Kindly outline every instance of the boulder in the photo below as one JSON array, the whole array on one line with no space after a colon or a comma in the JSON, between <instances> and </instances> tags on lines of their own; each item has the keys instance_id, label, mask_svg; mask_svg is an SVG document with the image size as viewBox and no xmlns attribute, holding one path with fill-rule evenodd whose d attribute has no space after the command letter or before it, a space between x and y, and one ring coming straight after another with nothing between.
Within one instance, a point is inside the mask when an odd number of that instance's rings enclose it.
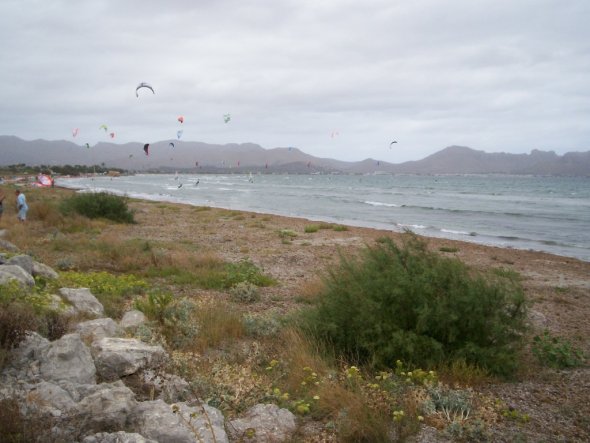
<instances>
[{"instance_id":1,"label":"boulder","mask_svg":"<svg viewBox=\"0 0 590 443\"><path fill-rule=\"evenodd\" d=\"M12 281L18 282L21 287L31 287L35 285L35 281L31 275L24 270L21 266L5 264L0 266L0 285L4 285Z\"/></svg>"},{"instance_id":2,"label":"boulder","mask_svg":"<svg viewBox=\"0 0 590 443\"><path fill-rule=\"evenodd\" d=\"M273 404L257 404L248 410L243 417L231 421L228 427L233 438L239 439L244 437L247 429L255 429L255 434L250 441L265 441L278 442L289 441L296 429L295 415L286 409L282 409Z\"/></svg>"},{"instance_id":3,"label":"boulder","mask_svg":"<svg viewBox=\"0 0 590 443\"><path fill-rule=\"evenodd\" d=\"M136 310L132 310L125 313L123 317L120 322L120 326L125 329L138 327L140 325L146 323L146 318L144 314L140 311Z\"/></svg>"},{"instance_id":4,"label":"boulder","mask_svg":"<svg viewBox=\"0 0 590 443\"><path fill-rule=\"evenodd\" d=\"M107 337L113 337L117 336L118 330L118 325L112 318L101 318L93 320L85 321L80 323L75 327L74 331L80 334L80 335L84 341L91 342Z\"/></svg>"},{"instance_id":5,"label":"boulder","mask_svg":"<svg viewBox=\"0 0 590 443\"><path fill-rule=\"evenodd\" d=\"M76 312L73 306L64 301L62 298L55 294L50 294L46 305L48 309L54 311L66 314L66 315L73 316Z\"/></svg>"},{"instance_id":6,"label":"boulder","mask_svg":"<svg viewBox=\"0 0 590 443\"><path fill-rule=\"evenodd\" d=\"M184 402L171 406L160 400L155 401L139 402L131 416L131 422L139 434L162 443L193 443L197 441L204 443L228 443L227 435L224 429L224 417L220 411L207 405L196 407L189 407ZM177 412L172 411L174 406Z\"/></svg>"},{"instance_id":7,"label":"boulder","mask_svg":"<svg viewBox=\"0 0 590 443\"><path fill-rule=\"evenodd\" d=\"M92 345L92 351L98 374L106 380L116 379L136 372L141 369L155 368L161 365L168 356L161 346L154 346L146 344L136 339L114 338L107 337L96 341Z\"/></svg>"},{"instance_id":8,"label":"boulder","mask_svg":"<svg viewBox=\"0 0 590 443\"><path fill-rule=\"evenodd\" d=\"M104 314L104 308L103 306L90 291L88 288L80 288L76 289L70 288L61 288L59 291L62 297L66 299L73 306L76 313L86 314L97 317L102 317Z\"/></svg>"},{"instance_id":9,"label":"boulder","mask_svg":"<svg viewBox=\"0 0 590 443\"><path fill-rule=\"evenodd\" d=\"M6 263L8 265L14 265L19 266L23 269L30 275L32 275L33 265L33 259L27 255L22 254L20 255L16 255L7 260Z\"/></svg>"},{"instance_id":10,"label":"boulder","mask_svg":"<svg viewBox=\"0 0 590 443\"><path fill-rule=\"evenodd\" d=\"M19 248L17 246L10 242L6 240L2 239L0 239L0 249L3 250L11 252L18 252L19 250Z\"/></svg>"},{"instance_id":11,"label":"boulder","mask_svg":"<svg viewBox=\"0 0 590 443\"><path fill-rule=\"evenodd\" d=\"M76 415L80 417L80 422L84 424L84 428L88 430L98 431L108 429L123 429L129 416L134 409L137 403L135 400L135 394L120 381L111 384L105 383L96 386L95 392L91 393L83 398L76 406Z\"/></svg>"},{"instance_id":12,"label":"boulder","mask_svg":"<svg viewBox=\"0 0 590 443\"><path fill-rule=\"evenodd\" d=\"M79 334L74 333L65 335L60 339L50 343L46 348L42 349L39 361L41 379L48 381L57 381L64 380L82 384L95 384L96 369L89 349L82 340Z\"/></svg>"},{"instance_id":13,"label":"boulder","mask_svg":"<svg viewBox=\"0 0 590 443\"><path fill-rule=\"evenodd\" d=\"M34 382L40 380L40 375L39 360L43 352L50 344L50 342L35 332L27 332L25 339L20 343L18 347L12 350L10 356L8 365L2 372L3 379L0 381L0 385L8 385L13 382Z\"/></svg>"},{"instance_id":14,"label":"boulder","mask_svg":"<svg viewBox=\"0 0 590 443\"><path fill-rule=\"evenodd\" d=\"M158 393L157 398L163 400L168 403L185 402L197 399L189 383L182 378L176 375L166 373L158 372L151 370L147 370L142 373L143 385L151 388Z\"/></svg>"},{"instance_id":15,"label":"boulder","mask_svg":"<svg viewBox=\"0 0 590 443\"><path fill-rule=\"evenodd\" d=\"M45 381L34 385L30 385L30 389L28 389L24 397L28 415L30 413L43 415L48 414L56 418L64 415L69 415L71 411L75 408L76 404L69 393L57 384Z\"/></svg>"},{"instance_id":16,"label":"boulder","mask_svg":"<svg viewBox=\"0 0 590 443\"><path fill-rule=\"evenodd\" d=\"M122 431L111 433L103 432L88 436L83 439L81 443L158 443L157 441L145 438L139 434L135 433L129 433Z\"/></svg>"},{"instance_id":17,"label":"boulder","mask_svg":"<svg viewBox=\"0 0 590 443\"><path fill-rule=\"evenodd\" d=\"M33 276L38 276L43 277L47 279L56 279L59 277L56 271L50 267L42 263L33 260L32 272L31 272Z\"/></svg>"}]
</instances>

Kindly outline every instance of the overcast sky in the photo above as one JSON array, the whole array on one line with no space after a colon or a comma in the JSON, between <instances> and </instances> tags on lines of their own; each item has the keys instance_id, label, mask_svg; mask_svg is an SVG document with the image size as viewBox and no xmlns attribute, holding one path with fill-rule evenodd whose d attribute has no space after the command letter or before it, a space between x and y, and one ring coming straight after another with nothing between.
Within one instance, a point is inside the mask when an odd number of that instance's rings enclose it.
<instances>
[{"instance_id":1,"label":"overcast sky","mask_svg":"<svg viewBox=\"0 0 590 443\"><path fill-rule=\"evenodd\" d=\"M69 140L81 144L112 140L99 126L106 123L115 143L150 142L175 138L178 129L184 129L182 140L227 143L254 142L266 148L293 146L315 156L357 161L370 157L395 163L420 159L449 145L463 145L489 152L527 153L534 149L564 152L590 150L590 0L172 0L0 0L0 134L29 139ZM152 85L156 93L141 88L138 99L134 90L141 81ZM233 119L226 125L222 117L229 112ZM186 117L184 125L176 121L179 115ZM76 138L71 137L73 128L80 128Z\"/></svg>"}]
</instances>

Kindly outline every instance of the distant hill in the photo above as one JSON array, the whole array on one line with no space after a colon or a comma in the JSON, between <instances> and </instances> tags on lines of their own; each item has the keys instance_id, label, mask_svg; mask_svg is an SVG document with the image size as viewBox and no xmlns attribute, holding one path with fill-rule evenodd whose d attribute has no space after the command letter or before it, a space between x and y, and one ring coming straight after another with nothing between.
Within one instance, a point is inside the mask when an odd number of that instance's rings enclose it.
<instances>
[{"instance_id":1,"label":"distant hill","mask_svg":"<svg viewBox=\"0 0 590 443\"><path fill-rule=\"evenodd\" d=\"M100 165L137 171L165 171L198 170L202 172L226 172L230 170L242 172L297 173L346 173L359 174L380 173L415 174L515 174L590 176L590 152L571 152L560 156L553 152L534 150L529 154L488 153L461 146L450 146L421 160L396 164L370 159L357 162L349 162L311 156L296 148L281 147L266 149L252 143L222 145L172 140L161 141L150 144L149 157L144 154L143 143L129 143L125 144L99 143L88 148L63 140L54 141L40 140L26 141L14 136L0 136L0 166L23 163L30 165Z\"/></svg>"}]
</instances>

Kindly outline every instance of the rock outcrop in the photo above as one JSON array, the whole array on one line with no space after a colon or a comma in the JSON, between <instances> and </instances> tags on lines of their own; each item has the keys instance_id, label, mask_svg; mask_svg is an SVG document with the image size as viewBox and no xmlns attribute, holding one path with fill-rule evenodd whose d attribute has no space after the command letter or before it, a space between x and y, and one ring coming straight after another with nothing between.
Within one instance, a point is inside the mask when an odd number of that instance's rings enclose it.
<instances>
[{"instance_id":1,"label":"rock outcrop","mask_svg":"<svg viewBox=\"0 0 590 443\"><path fill-rule=\"evenodd\" d=\"M187 381L176 375L164 373L160 368L169 356L161 346L148 345L136 339L120 337L124 333L146 322L145 316L140 311L131 311L125 314L120 324L104 316L104 307L88 289L61 288L58 295L52 295L48 302L48 308L71 314L80 314L97 318L81 322L73 327L71 332L52 342L35 332L28 332L24 340L11 353L9 362L0 375L0 400L16 401L21 414L52 424L46 429L48 439L59 441L75 441L83 443L190 443L194 441L224 443L229 442L224 416L219 410L205 404L196 397ZM231 422L232 436L238 441L287 441L295 431L295 417L288 411L273 405L256 405L242 417ZM0 285L15 281L25 289L35 284L33 275L56 279L55 271L25 255L10 256L0 254ZM132 376L140 380L143 387L148 387L158 399L149 401L138 401L135 392L123 382ZM256 439L244 440L245 429L254 428Z\"/></svg>"}]
</instances>

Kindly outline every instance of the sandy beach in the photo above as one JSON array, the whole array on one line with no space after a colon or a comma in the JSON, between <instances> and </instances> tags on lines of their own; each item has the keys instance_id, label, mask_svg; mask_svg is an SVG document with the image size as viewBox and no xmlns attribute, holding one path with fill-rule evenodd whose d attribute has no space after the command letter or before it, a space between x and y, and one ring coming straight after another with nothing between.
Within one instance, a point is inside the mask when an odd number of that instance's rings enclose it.
<instances>
[{"instance_id":1,"label":"sandy beach","mask_svg":"<svg viewBox=\"0 0 590 443\"><path fill-rule=\"evenodd\" d=\"M402 234L365 228L349 227L345 230L323 229L306 233L306 227L317 223L303 219L151 201L133 200L130 205L135 211L136 224L108 226L100 235L122 241L140 239L163 244L181 244L199 251L209 252L233 263L246 257L278 281L277 285L260 289L262 300L247 307L250 312L262 314L286 314L298 308L297 299L316 285L323 271L338 262L338 254L353 255L382 236L397 238ZM471 243L431 238L426 239L430 248L448 256L455 257L478 269L502 268L520 274L525 293L530 303L530 337L548 328L551 333L568 339L586 353L590 353L590 322L590 263L540 252L490 247ZM524 360L530 362L523 365L516 381L491 383L476 388L495 396L531 416L527 424L508 422L497 423L495 430L500 441L518 431L532 441L587 441L590 437L590 387L588 366L562 371L544 368L533 362L529 344ZM46 250L34 238L44 235L46 229L31 210L31 218L25 228L35 234L19 248L33 252L45 263L55 267L61 258L59 253ZM226 293L209 290L192 291L194 296L206 298L228 298ZM15 221L9 203L0 227L10 232ZM43 198L41 194L35 194L29 199L32 209ZM46 189L43 193L72 191ZM287 239L281 233L290 232Z\"/></svg>"}]
</instances>

